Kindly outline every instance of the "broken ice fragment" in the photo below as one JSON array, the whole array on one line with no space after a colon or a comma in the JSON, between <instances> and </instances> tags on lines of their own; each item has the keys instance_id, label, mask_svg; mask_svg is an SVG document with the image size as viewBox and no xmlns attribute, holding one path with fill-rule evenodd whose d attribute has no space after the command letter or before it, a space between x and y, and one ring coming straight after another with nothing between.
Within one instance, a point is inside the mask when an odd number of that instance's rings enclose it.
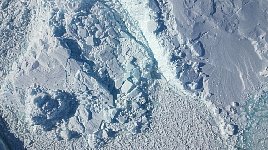
<instances>
[{"instance_id":1,"label":"broken ice fragment","mask_svg":"<svg viewBox=\"0 0 268 150\"><path fill-rule=\"evenodd\" d=\"M86 39L86 44L92 46L94 45L94 41L92 36L88 36Z\"/></svg>"},{"instance_id":2,"label":"broken ice fragment","mask_svg":"<svg viewBox=\"0 0 268 150\"><path fill-rule=\"evenodd\" d=\"M236 114L237 113L237 109L233 106L229 105L227 107L226 105L226 109L229 113L233 114Z\"/></svg>"},{"instance_id":3,"label":"broken ice fragment","mask_svg":"<svg viewBox=\"0 0 268 150\"><path fill-rule=\"evenodd\" d=\"M260 73L261 76L268 77L268 67L265 67L265 69L263 69Z\"/></svg>"},{"instance_id":4,"label":"broken ice fragment","mask_svg":"<svg viewBox=\"0 0 268 150\"><path fill-rule=\"evenodd\" d=\"M140 107L138 103L137 102L133 102L132 105L132 109L136 110Z\"/></svg>"},{"instance_id":5,"label":"broken ice fragment","mask_svg":"<svg viewBox=\"0 0 268 150\"><path fill-rule=\"evenodd\" d=\"M66 129L61 130L60 133L61 138L62 138L66 140L72 139L71 138L70 131L69 130L65 128Z\"/></svg>"},{"instance_id":6,"label":"broken ice fragment","mask_svg":"<svg viewBox=\"0 0 268 150\"><path fill-rule=\"evenodd\" d=\"M199 40L198 42L194 44L193 49L193 54L197 56L198 57L203 57L205 54L205 50L203 45Z\"/></svg>"},{"instance_id":7,"label":"broken ice fragment","mask_svg":"<svg viewBox=\"0 0 268 150\"><path fill-rule=\"evenodd\" d=\"M141 72L140 71L138 68L134 68L136 69L133 69L132 73L133 77L137 79L138 80L139 80L141 76Z\"/></svg>"},{"instance_id":8,"label":"broken ice fragment","mask_svg":"<svg viewBox=\"0 0 268 150\"><path fill-rule=\"evenodd\" d=\"M232 105L234 107L238 107L239 106L239 102L232 102L231 106Z\"/></svg>"},{"instance_id":9,"label":"broken ice fragment","mask_svg":"<svg viewBox=\"0 0 268 150\"><path fill-rule=\"evenodd\" d=\"M89 147L93 149L96 148L97 140L96 136L93 134L89 134L88 137L88 143Z\"/></svg>"},{"instance_id":10,"label":"broken ice fragment","mask_svg":"<svg viewBox=\"0 0 268 150\"><path fill-rule=\"evenodd\" d=\"M198 87L198 83L192 82L194 83L189 84L190 89L192 90L196 90Z\"/></svg>"},{"instance_id":11,"label":"broken ice fragment","mask_svg":"<svg viewBox=\"0 0 268 150\"><path fill-rule=\"evenodd\" d=\"M102 138L106 138L105 139L109 137L108 132L106 130L102 130Z\"/></svg>"},{"instance_id":12,"label":"broken ice fragment","mask_svg":"<svg viewBox=\"0 0 268 150\"><path fill-rule=\"evenodd\" d=\"M113 121L112 120L116 117L115 116L118 111L117 109L113 108L114 109L105 110L103 113L105 120L106 121L109 123Z\"/></svg>"},{"instance_id":13,"label":"broken ice fragment","mask_svg":"<svg viewBox=\"0 0 268 150\"><path fill-rule=\"evenodd\" d=\"M83 28L80 27L78 30L78 35L82 38L84 38L88 36L87 30Z\"/></svg>"},{"instance_id":14,"label":"broken ice fragment","mask_svg":"<svg viewBox=\"0 0 268 150\"><path fill-rule=\"evenodd\" d=\"M156 21L151 20L147 22L147 26L150 33L152 33L157 29L158 25Z\"/></svg>"},{"instance_id":15,"label":"broken ice fragment","mask_svg":"<svg viewBox=\"0 0 268 150\"><path fill-rule=\"evenodd\" d=\"M108 31L108 35L113 38L116 38L118 36L116 32L113 28L110 28Z\"/></svg>"},{"instance_id":16,"label":"broken ice fragment","mask_svg":"<svg viewBox=\"0 0 268 150\"><path fill-rule=\"evenodd\" d=\"M117 119L121 124L125 123L127 121L127 117L125 116L119 116Z\"/></svg>"},{"instance_id":17,"label":"broken ice fragment","mask_svg":"<svg viewBox=\"0 0 268 150\"><path fill-rule=\"evenodd\" d=\"M127 70L130 71L135 68L133 64L130 63L132 62L129 62L126 67Z\"/></svg>"},{"instance_id":18,"label":"broken ice fragment","mask_svg":"<svg viewBox=\"0 0 268 150\"><path fill-rule=\"evenodd\" d=\"M231 124L227 124L225 128L227 134L231 136L234 135L236 135L238 132L238 126L236 125Z\"/></svg>"},{"instance_id":19,"label":"broken ice fragment","mask_svg":"<svg viewBox=\"0 0 268 150\"><path fill-rule=\"evenodd\" d=\"M130 93L129 91L128 97L132 97L131 98L135 97L139 95L141 91L137 86L136 88L134 88Z\"/></svg>"},{"instance_id":20,"label":"broken ice fragment","mask_svg":"<svg viewBox=\"0 0 268 150\"><path fill-rule=\"evenodd\" d=\"M132 86L133 85L130 81L126 80L122 86L121 89L122 93L128 93Z\"/></svg>"}]
</instances>

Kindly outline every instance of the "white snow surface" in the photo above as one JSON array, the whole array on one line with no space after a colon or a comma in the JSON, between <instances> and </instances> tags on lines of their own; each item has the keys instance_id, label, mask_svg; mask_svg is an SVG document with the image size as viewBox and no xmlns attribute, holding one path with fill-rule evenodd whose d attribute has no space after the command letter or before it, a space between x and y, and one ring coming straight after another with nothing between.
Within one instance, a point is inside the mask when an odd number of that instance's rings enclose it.
<instances>
[{"instance_id":1,"label":"white snow surface","mask_svg":"<svg viewBox=\"0 0 268 150\"><path fill-rule=\"evenodd\" d=\"M37 0L23 1L2 0L0 4L0 104L0 149L27 149L31 150L56 149L62 150L71 149L226 149L257 149L264 150L268 148L267 107L267 58L267 14L268 3L264 0L205 0L82 0L71 1L63 0L51 0L45 1Z\"/></svg>"}]
</instances>

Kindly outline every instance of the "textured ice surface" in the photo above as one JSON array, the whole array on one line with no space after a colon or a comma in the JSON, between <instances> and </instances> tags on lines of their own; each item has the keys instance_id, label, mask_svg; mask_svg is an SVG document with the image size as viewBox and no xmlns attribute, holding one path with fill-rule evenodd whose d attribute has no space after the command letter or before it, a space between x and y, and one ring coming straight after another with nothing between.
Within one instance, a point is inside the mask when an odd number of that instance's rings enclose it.
<instances>
[{"instance_id":1,"label":"textured ice surface","mask_svg":"<svg viewBox=\"0 0 268 150\"><path fill-rule=\"evenodd\" d=\"M267 149L268 147L267 134L267 113L268 115L267 108L267 99L267 90L260 92L253 97L252 97L248 100L242 113L241 114L241 119L242 117L244 121L247 121L247 124L240 124L247 130L244 130L243 136L240 137L238 147L246 149Z\"/></svg>"},{"instance_id":2,"label":"textured ice surface","mask_svg":"<svg viewBox=\"0 0 268 150\"><path fill-rule=\"evenodd\" d=\"M60 0L40 1L36 0L24 1L2 0L0 4L0 109L0 149L70 149L254 149L267 149L267 77L267 13L268 3L264 0L257 1L249 0L208 0L204 1L200 0L78 0L74 1Z\"/></svg>"}]
</instances>

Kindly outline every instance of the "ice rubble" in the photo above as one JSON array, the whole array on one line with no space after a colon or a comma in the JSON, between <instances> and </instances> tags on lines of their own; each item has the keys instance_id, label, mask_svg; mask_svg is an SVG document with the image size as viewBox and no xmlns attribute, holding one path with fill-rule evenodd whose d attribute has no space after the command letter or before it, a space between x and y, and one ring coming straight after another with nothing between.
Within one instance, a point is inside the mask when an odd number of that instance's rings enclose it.
<instances>
[{"instance_id":1,"label":"ice rubble","mask_svg":"<svg viewBox=\"0 0 268 150\"><path fill-rule=\"evenodd\" d=\"M173 6L172 10L168 9L168 3L161 1L152 0L148 1L135 1L119 0L133 18L138 21L138 24L147 40L158 63L159 69L165 78L185 94L193 93L200 97L211 111L221 131L222 136L229 145L234 145L238 137L233 135L242 134L244 128L243 123L246 124L239 116L237 112L240 108L231 104L237 101L244 103L242 100L246 99L248 93L253 89L258 90L262 82L267 80L258 74L264 64L263 57L265 52L259 52L256 43L263 45L259 38L265 35L263 27L256 27L257 33L255 40L255 44L251 38L247 30L256 25L251 22L247 27L246 23L251 21L249 18L243 18L243 16L251 6L260 7L256 5L264 4L266 2L250 2L246 3L242 2L221 2L209 1L205 2L201 1L170 1ZM261 16L259 21L265 22ZM222 112L216 113L219 108ZM265 70L261 75L265 75ZM142 9L147 11L140 11ZM245 52L239 49L243 49ZM224 107L223 109L218 107Z\"/></svg>"},{"instance_id":2,"label":"ice rubble","mask_svg":"<svg viewBox=\"0 0 268 150\"><path fill-rule=\"evenodd\" d=\"M9 72L11 69L12 64L19 56L24 49L25 49L26 43L24 42L26 38L27 33L27 29L30 21L31 11L27 6L19 2L17 3L10 0L4 0L0 2L1 3L0 10L0 34L1 32L0 41L0 45L1 49L0 54L0 82L1 84L5 76L10 73ZM16 9L16 8L20 8L21 9Z\"/></svg>"},{"instance_id":3,"label":"ice rubble","mask_svg":"<svg viewBox=\"0 0 268 150\"><path fill-rule=\"evenodd\" d=\"M130 1L120 0L123 6L129 13L129 15L138 21L138 25L141 29L158 63L158 67L161 72L166 80L175 85L180 90L177 92L182 92L186 89L193 92L197 94L203 91L203 82L207 76L201 72L204 65L202 61L205 51L203 46L200 40L193 44L187 43L187 39L183 39L183 36L177 32L176 28L172 27L172 23L175 23L172 17L169 21L172 22L168 25L165 25L163 18L165 19L162 8L160 8L160 5L164 5L163 2L159 2L154 0L144 1ZM189 54L187 49L190 49L196 53L196 56ZM191 60L190 56L195 58ZM146 10L141 12L141 9ZM199 59L201 61L195 61Z\"/></svg>"},{"instance_id":4,"label":"ice rubble","mask_svg":"<svg viewBox=\"0 0 268 150\"><path fill-rule=\"evenodd\" d=\"M124 10L105 2L93 1L89 3L62 2L59 4L52 4L55 2L40 2L39 7L33 17L31 27L36 30L29 35L30 42L26 52L20 57L18 63L13 64L12 71L7 78L3 90L1 99L14 99L11 105L17 109L16 103L23 104L23 109L19 109L28 123L22 126L32 125L27 129L33 134L41 132L41 136L55 132L58 140L64 139L69 140L83 136L87 137L89 146L93 148L99 146L122 131L127 131L134 134L144 131L150 126L151 101L148 95L148 87L152 84L156 74L154 60L150 55L150 50L141 33L131 31L136 31L135 26L132 26L132 20L123 14ZM48 4L55 8L46 7Z\"/></svg>"},{"instance_id":5,"label":"ice rubble","mask_svg":"<svg viewBox=\"0 0 268 150\"><path fill-rule=\"evenodd\" d=\"M29 35L30 41L26 52L20 57L19 62L14 64L4 87L3 97L13 97L18 103L22 102L25 106L26 111L25 116L29 124L33 125L32 132L39 132L40 128L48 132L56 129L58 137L68 140L74 138L68 134L71 132L81 136L88 136L88 144L93 147L99 143L106 142L109 137L113 137L119 130L128 130L133 133L141 132L149 126L151 106L151 101L148 95L148 88L159 75L155 69L155 62L158 61L158 66L166 79L182 89L187 88L194 92L202 89L202 78L200 74L202 64L198 62L185 62L186 54L176 41L176 34L174 39L164 39L168 36L162 35L168 29L161 17L161 10L156 1L148 1L146 15L128 14L117 1L114 6L108 2L93 1L89 3L85 2L78 3L74 2L51 2L40 3L33 17L31 28L36 30ZM200 43L195 47L201 58L203 48ZM129 15L139 22L138 24L129 17ZM58 99L59 95L66 95ZM61 113L68 113L67 117ZM153 11L154 16L149 15ZM65 131L59 131L62 127ZM158 37L162 40L160 44ZM177 81L178 77L182 83ZM70 107L76 109L71 111ZM169 43L170 40L176 43ZM16 95L11 96L15 91Z\"/></svg>"}]
</instances>

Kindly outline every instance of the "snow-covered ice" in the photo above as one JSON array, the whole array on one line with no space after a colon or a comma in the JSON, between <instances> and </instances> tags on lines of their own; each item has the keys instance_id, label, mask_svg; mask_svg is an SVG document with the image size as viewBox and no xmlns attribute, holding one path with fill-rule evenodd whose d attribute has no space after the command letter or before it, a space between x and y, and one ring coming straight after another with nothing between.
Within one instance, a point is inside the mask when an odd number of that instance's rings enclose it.
<instances>
[{"instance_id":1,"label":"snow-covered ice","mask_svg":"<svg viewBox=\"0 0 268 150\"><path fill-rule=\"evenodd\" d=\"M268 149L267 131L267 80L268 72L267 59L267 14L268 3L264 0L205 0L82 0L71 1L63 0L53 0L45 1L37 0L21 1L3 0L0 4L0 137L0 149L82 149L261 149Z\"/></svg>"}]
</instances>

